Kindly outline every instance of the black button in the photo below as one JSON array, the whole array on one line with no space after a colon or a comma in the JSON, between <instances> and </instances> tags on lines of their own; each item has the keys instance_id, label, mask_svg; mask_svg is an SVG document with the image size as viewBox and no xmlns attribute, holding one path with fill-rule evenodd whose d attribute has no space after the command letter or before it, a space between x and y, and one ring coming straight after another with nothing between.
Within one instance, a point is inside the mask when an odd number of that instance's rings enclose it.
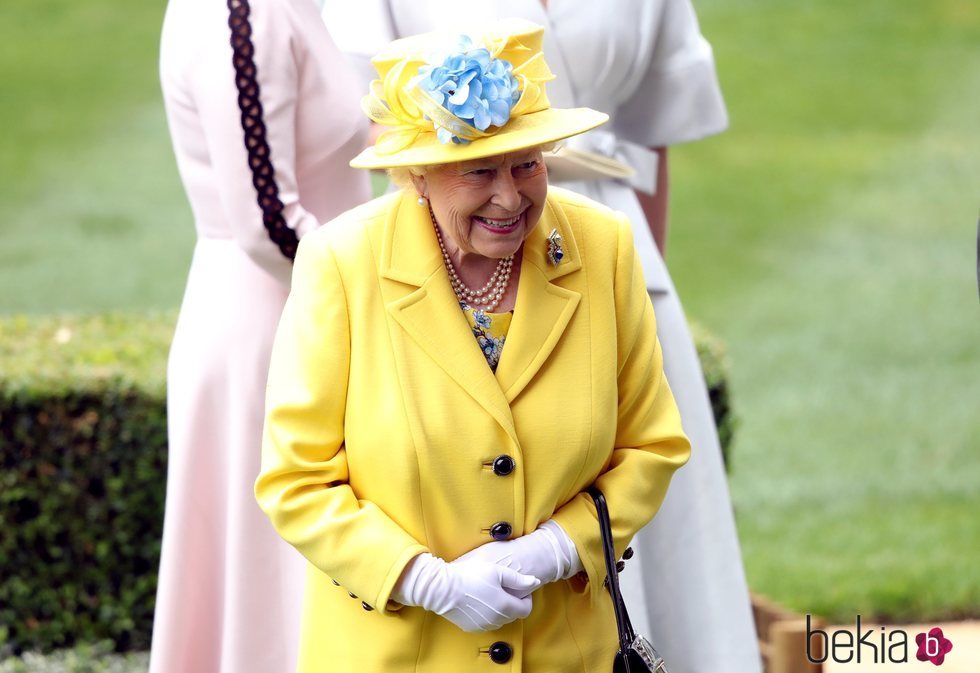
<instances>
[{"instance_id":1,"label":"black button","mask_svg":"<svg viewBox=\"0 0 980 673\"><path fill-rule=\"evenodd\" d=\"M497 522L490 529L490 534L493 539L499 541L509 539L512 533L512 526L507 522Z\"/></svg>"},{"instance_id":2,"label":"black button","mask_svg":"<svg viewBox=\"0 0 980 673\"><path fill-rule=\"evenodd\" d=\"M352 592L348 591L348 595L353 599L355 599L358 597Z\"/></svg>"},{"instance_id":3,"label":"black button","mask_svg":"<svg viewBox=\"0 0 980 673\"><path fill-rule=\"evenodd\" d=\"M492 644L489 649L489 655L492 661L498 664L504 664L510 661L513 655L513 648L506 642L499 641Z\"/></svg>"},{"instance_id":4,"label":"black button","mask_svg":"<svg viewBox=\"0 0 980 673\"><path fill-rule=\"evenodd\" d=\"M627 547L622 556L623 560L628 560L632 558L634 554L634 552L632 548L631 547Z\"/></svg>"},{"instance_id":5,"label":"black button","mask_svg":"<svg viewBox=\"0 0 980 673\"><path fill-rule=\"evenodd\" d=\"M365 602L362 601L361 605L364 610L367 611L372 611L374 608Z\"/></svg>"},{"instance_id":6,"label":"black button","mask_svg":"<svg viewBox=\"0 0 980 673\"><path fill-rule=\"evenodd\" d=\"M339 582L335 579L331 579L332 582L334 586L340 586Z\"/></svg>"},{"instance_id":7,"label":"black button","mask_svg":"<svg viewBox=\"0 0 980 673\"><path fill-rule=\"evenodd\" d=\"M506 476L512 473L516 465L516 464L513 458L507 455L502 455L495 458L492 465L494 473L498 476Z\"/></svg>"}]
</instances>

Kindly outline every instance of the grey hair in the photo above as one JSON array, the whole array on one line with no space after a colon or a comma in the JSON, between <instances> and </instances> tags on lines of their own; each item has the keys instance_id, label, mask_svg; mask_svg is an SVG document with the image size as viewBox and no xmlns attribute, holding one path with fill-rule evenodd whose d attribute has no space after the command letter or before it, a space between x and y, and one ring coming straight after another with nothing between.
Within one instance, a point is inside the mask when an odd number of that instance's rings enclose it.
<instances>
[{"instance_id":1,"label":"grey hair","mask_svg":"<svg viewBox=\"0 0 980 673\"><path fill-rule=\"evenodd\" d=\"M433 168L433 166L424 166L396 167L385 169L388 177L392 183L402 190L410 190L414 189L414 185L412 181L412 176L423 176Z\"/></svg>"}]
</instances>

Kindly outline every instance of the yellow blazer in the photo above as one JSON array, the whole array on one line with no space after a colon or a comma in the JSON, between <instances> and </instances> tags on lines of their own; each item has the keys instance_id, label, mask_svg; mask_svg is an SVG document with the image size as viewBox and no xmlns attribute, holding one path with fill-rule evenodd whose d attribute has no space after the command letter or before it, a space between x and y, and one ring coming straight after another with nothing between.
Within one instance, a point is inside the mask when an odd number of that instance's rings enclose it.
<instances>
[{"instance_id":1,"label":"yellow blazer","mask_svg":"<svg viewBox=\"0 0 980 673\"><path fill-rule=\"evenodd\" d=\"M402 194L385 196L349 212L304 239L296 259L292 287L275 342L270 370L262 466L255 495L279 532L310 560L299 666L301 673L362 672L582 671L608 673L617 642L610 598L601 588L605 572L594 506L583 490L594 481L608 497L618 554L660 507L672 474L689 457L689 445L664 373L653 313L626 218L580 196L550 187L545 213L525 243L515 313L495 375L488 366L453 295L427 211ZM494 524L508 523L514 537L529 533L550 517L556 520L574 541L588 577L549 584L534 593L532 615L493 632L466 633L434 613L389 602L390 592L410 558L426 550L448 561L488 541ZM547 261L547 234L554 228L563 236L565 257L556 267ZM493 662L487 653L494 643L506 643L513 655L504 666ZM493 471L494 458L511 456L517 468L503 476Z\"/></svg>"}]
</instances>

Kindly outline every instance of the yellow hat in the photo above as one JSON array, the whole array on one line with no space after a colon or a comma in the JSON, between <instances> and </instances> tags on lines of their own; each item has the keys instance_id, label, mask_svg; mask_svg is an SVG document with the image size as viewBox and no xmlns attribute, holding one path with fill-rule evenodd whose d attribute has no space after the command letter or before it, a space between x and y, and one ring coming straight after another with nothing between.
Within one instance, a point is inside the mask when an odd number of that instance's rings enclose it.
<instances>
[{"instance_id":1,"label":"yellow hat","mask_svg":"<svg viewBox=\"0 0 980 673\"><path fill-rule=\"evenodd\" d=\"M427 33L394 41L371 61L380 77L371 83L370 93L362 99L362 109L374 121L390 128L378 137L374 146L366 149L349 163L359 168L386 168L442 164L493 156L557 141L595 128L608 120L608 115L588 108L562 109L550 107L544 84L555 77L545 62L542 50L543 28L524 19L508 19L495 23L478 36L448 36L443 33Z\"/></svg>"}]
</instances>

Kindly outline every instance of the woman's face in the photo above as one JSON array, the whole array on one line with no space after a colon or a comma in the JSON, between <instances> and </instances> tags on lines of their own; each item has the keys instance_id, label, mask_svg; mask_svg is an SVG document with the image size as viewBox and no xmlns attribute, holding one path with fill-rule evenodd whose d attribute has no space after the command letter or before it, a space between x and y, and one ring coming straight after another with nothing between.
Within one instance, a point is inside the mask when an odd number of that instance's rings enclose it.
<instances>
[{"instance_id":1,"label":"woman's face","mask_svg":"<svg viewBox=\"0 0 980 673\"><path fill-rule=\"evenodd\" d=\"M516 253L539 219L543 209L547 193L547 172L540 148L531 148L511 153L453 164L434 166L424 176L414 176L413 181L419 194L428 198L450 254L461 253L461 258L473 254L497 260Z\"/></svg>"}]
</instances>

